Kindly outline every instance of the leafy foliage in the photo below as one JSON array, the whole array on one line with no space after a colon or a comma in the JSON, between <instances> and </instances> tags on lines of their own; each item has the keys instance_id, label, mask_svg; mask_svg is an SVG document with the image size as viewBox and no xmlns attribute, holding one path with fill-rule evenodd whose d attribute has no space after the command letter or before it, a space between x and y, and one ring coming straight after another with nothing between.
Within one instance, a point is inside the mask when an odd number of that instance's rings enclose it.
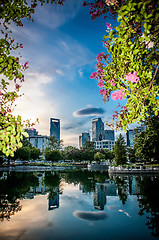
<instances>
[{"instance_id":1,"label":"leafy foliage","mask_svg":"<svg viewBox=\"0 0 159 240\"><path fill-rule=\"evenodd\" d=\"M12 36L12 33L10 29L10 25L13 21L18 27L23 25L21 20L25 18L31 21L33 21L31 16L38 4L38 1L42 5L46 2L43 0L33 0L29 1L17 0L2 0L0 3L0 8L1 28L1 32L2 36L0 40L0 72L1 76L0 83L0 138L0 150L7 156L13 156L16 149L22 146L22 142L23 136L27 136L24 130L25 124L22 120L20 116L15 117L12 112L14 108L14 103L17 98L20 97L19 90L24 79L23 71L28 68L28 61L22 64L19 56L16 50L24 47L22 44L16 43ZM63 5L64 0L48 0L47 3L53 3ZM27 120L26 124L29 128L30 122Z\"/></svg>"},{"instance_id":2,"label":"leafy foliage","mask_svg":"<svg viewBox=\"0 0 159 240\"><path fill-rule=\"evenodd\" d=\"M113 123L107 125L114 127L114 123L117 128L123 128L126 130L129 124L143 120L149 115L148 109L151 108L156 116L159 114L159 101L158 97L159 93L159 77L158 73L159 61L159 16L158 12L159 10L158 1L150 0L141 1L134 0L116 1L112 0L108 1L99 1L97 0L93 3L87 3L84 5L90 5L91 9L92 19L102 14L106 14L111 11L118 21L118 25L116 27L112 28L110 23L107 23L106 35L104 37L103 44L107 51L106 55L104 52L98 54L96 67L97 71L91 74L91 78L96 78L98 81L98 86L101 88L100 93L103 97L103 101L108 101L110 97L114 100L118 100L127 99L127 103L124 107L122 106L120 111L116 111L113 115Z\"/></svg>"},{"instance_id":3,"label":"leafy foliage","mask_svg":"<svg viewBox=\"0 0 159 240\"><path fill-rule=\"evenodd\" d=\"M122 165L126 163L127 162L126 153L126 148L124 139L122 135L120 134L115 144L114 150L115 160L117 165Z\"/></svg>"},{"instance_id":4,"label":"leafy foliage","mask_svg":"<svg viewBox=\"0 0 159 240\"><path fill-rule=\"evenodd\" d=\"M105 155L100 152L97 152L96 154L95 152L94 159L99 162L105 159Z\"/></svg>"},{"instance_id":5,"label":"leafy foliage","mask_svg":"<svg viewBox=\"0 0 159 240\"><path fill-rule=\"evenodd\" d=\"M45 153L45 157L47 161L50 161L55 162L61 160L61 155L59 150L49 150L47 149Z\"/></svg>"},{"instance_id":6,"label":"leafy foliage","mask_svg":"<svg viewBox=\"0 0 159 240\"><path fill-rule=\"evenodd\" d=\"M145 123L147 125L146 130L137 135L134 141L134 145L135 155L139 160L144 161L144 162L149 161L152 159L157 160L158 163L159 161L159 122L159 118L154 116L149 118L148 118Z\"/></svg>"}]
</instances>

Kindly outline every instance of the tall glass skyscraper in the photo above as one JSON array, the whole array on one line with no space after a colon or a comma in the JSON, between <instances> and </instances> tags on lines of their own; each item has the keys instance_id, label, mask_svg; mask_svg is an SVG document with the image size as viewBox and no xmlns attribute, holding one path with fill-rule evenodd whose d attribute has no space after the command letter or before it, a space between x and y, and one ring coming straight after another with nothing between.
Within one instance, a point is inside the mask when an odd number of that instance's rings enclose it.
<instances>
[{"instance_id":1,"label":"tall glass skyscraper","mask_svg":"<svg viewBox=\"0 0 159 240\"><path fill-rule=\"evenodd\" d=\"M82 133L82 147L86 141L90 141L90 134L86 132Z\"/></svg>"},{"instance_id":2,"label":"tall glass skyscraper","mask_svg":"<svg viewBox=\"0 0 159 240\"><path fill-rule=\"evenodd\" d=\"M104 123L103 123L101 118L94 118L92 121L92 141L101 141L102 139L103 132L104 128Z\"/></svg>"},{"instance_id":3,"label":"tall glass skyscraper","mask_svg":"<svg viewBox=\"0 0 159 240\"><path fill-rule=\"evenodd\" d=\"M115 139L114 130L103 130L103 135L102 140L109 140L114 141Z\"/></svg>"},{"instance_id":4,"label":"tall glass skyscraper","mask_svg":"<svg viewBox=\"0 0 159 240\"><path fill-rule=\"evenodd\" d=\"M50 136L51 136L55 135L58 140L60 141L60 119L50 118Z\"/></svg>"}]
</instances>

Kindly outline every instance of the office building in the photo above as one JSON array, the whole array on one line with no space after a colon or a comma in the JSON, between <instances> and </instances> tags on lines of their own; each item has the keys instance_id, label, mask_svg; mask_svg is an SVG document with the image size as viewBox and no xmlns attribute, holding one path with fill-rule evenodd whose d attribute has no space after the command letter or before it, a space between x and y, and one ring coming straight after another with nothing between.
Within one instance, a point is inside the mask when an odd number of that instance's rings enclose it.
<instances>
[{"instance_id":1,"label":"office building","mask_svg":"<svg viewBox=\"0 0 159 240\"><path fill-rule=\"evenodd\" d=\"M82 148L82 136L80 134L79 139L79 148Z\"/></svg>"},{"instance_id":2,"label":"office building","mask_svg":"<svg viewBox=\"0 0 159 240\"><path fill-rule=\"evenodd\" d=\"M90 134L86 132L82 133L82 148L83 146L86 141L90 141Z\"/></svg>"},{"instance_id":3,"label":"office building","mask_svg":"<svg viewBox=\"0 0 159 240\"><path fill-rule=\"evenodd\" d=\"M102 140L107 140L114 141L115 139L114 130L103 130Z\"/></svg>"},{"instance_id":4,"label":"office building","mask_svg":"<svg viewBox=\"0 0 159 240\"><path fill-rule=\"evenodd\" d=\"M135 136L145 130L146 127L144 126L140 126L142 127L138 127L134 129L128 130L127 130L126 134L126 138L127 146L132 147L133 147L134 143Z\"/></svg>"},{"instance_id":5,"label":"office building","mask_svg":"<svg viewBox=\"0 0 159 240\"><path fill-rule=\"evenodd\" d=\"M95 149L106 149L113 150L115 143L115 141L107 140L103 140L99 141L95 141Z\"/></svg>"},{"instance_id":6,"label":"office building","mask_svg":"<svg viewBox=\"0 0 159 240\"><path fill-rule=\"evenodd\" d=\"M103 132L104 128L104 123L103 123L101 118L94 118L92 121L92 141L101 141L102 139Z\"/></svg>"},{"instance_id":7,"label":"office building","mask_svg":"<svg viewBox=\"0 0 159 240\"><path fill-rule=\"evenodd\" d=\"M38 133L35 128L29 128L25 129L25 132L27 132L29 136L29 137L33 137L38 135Z\"/></svg>"},{"instance_id":8,"label":"office building","mask_svg":"<svg viewBox=\"0 0 159 240\"><path fill-rule=\"evenodd\" d=\"M56 136L56 137L60 142L60 119L50 118L50 136L54 136L52 135Z\"/></svg>"},{"instance_id":9,"label":"office building","mask_svg":"<svg viewBox=\"0 0 159 240\"><path fill-rule=\"evenodd\" d=\"M42 151L46 148L48 141L49 141L48 136L38 135L36 136L34 136L28 137L29 142L33 145L32 146L37 148L41 150Z\"/></svg>"},{"instance_id":10,"label":"office building","mask_svg":"<svg viewBox=\"0 0 159 240\"><path fill-rule=\"evenodd\" d=\"M93 199L95 209L102 210L104 210L104 207L106 203L106 188L104 184L100 183L96 183L95 188Z\"/></svg>"}]
</instances>

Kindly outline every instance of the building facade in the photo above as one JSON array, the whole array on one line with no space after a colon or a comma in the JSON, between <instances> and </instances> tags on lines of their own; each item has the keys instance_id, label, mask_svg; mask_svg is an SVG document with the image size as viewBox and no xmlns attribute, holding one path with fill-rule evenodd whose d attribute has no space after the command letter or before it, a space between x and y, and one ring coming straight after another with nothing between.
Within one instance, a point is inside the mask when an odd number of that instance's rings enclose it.
<instances>
[{"instance_id":1,"label":"building facade","mask_svg":"<svg viewBox=\"0 0 159 240\"><path fill-rule=\"evenodd\" d=\"M25 132L27 132L29 136L29 137L33 137L38 135L38 133L35 128L29 128L25 129Z\"/></svg>"},{"instance_id":2,"label":"building facade","mask_svg":"<svg viewBox=\"0 0 159 240\"><path fill-rule=\"evenodd\" d=\"M90 141L90 134L88 132L84 132L83 134L82 132L82 148L83 146L86 141Z\"/></svg>"},{"instance_id":3,"label":"building facade","mask_svg":"<svg viewBox=\"0 0 159 240\"><path fill-rule=\"evenodd\" d=\"M95 141L95 148L98 149L106 149L113 150L115 143L115 141L107 140L102 140L100 141Z\"/></svg>"},{"instance_id":4,"label":"building facade","mask_svg":"<svg viewBox=\"0 0 159 240\"><path fill-rule=\"evenodd\" d=\"M114 130L103 130L102 140L109 140L114 141L115 139L115 137Z\"/></svg>"},{"instance_id":5,"label":"building facade","mask_svg":"<svg viewBox=\"0 0 159 240\"><path fill-rule=\"evenodd\" d=\"M79 148L82 148L82 136L80 134L79 139Z\"/></svg>"},{"instance_id":6,"label":"building facade","mask_svg":"<svg viewBox=\"0 0 159 240\"><path fill-rule=\"evenodd\" d=\"M32 146L37 148L40 149L41 153L46 147L48 142L49 141L48 136L36 135L38 136L34 136L28 137L29 142L33 145Z\"/></svg>"},{"instance_id":7,"label":"building facade","mask_svg":"<svg viewBox=\"0 0 159 240\"><path fill-rule=\"evenodd\" d=\"M60 140L60 119L50 118L50 136L51 136L55 135L59 142Z\"/></svg>"},{"instance_id":8,"label":"building facade","mask_svg":"<svg viewBox=\"0 0 159 240\"><path fill-rule=\"evenodd\" d=\"M104 123L103 123L101 118L94 118L92 121L92 141L101 141L102 139L103 132L104 128Z\"/></svg>"},{"instance_id":9,"label":"building facade","mask_svg":"<svg viewBox=\"0 0 159 240\"><path fill-rule=\"evenodd\" d=\"M144 126L140 126L142 127L138 127L134 129L128 130L127 130L126 134L126 138L127 146L128 146L133 148L135 136L141 132L145 130L146 127Z\"/></svg>"}]
</instances>

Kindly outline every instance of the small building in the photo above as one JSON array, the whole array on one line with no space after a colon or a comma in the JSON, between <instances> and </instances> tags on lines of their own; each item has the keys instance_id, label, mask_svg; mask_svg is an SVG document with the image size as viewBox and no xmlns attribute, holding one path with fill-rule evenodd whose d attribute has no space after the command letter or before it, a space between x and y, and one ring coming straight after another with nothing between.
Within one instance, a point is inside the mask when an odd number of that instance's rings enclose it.
<instances>
[{"instance_id":1,"label":"small building","mask_svg":"<svg viewBox=\"0 0 159 240\"><path fill-rule=\"evenodd\" d=\"M109 140L102 140L100 141L95 141L95 148L98 149L106 149L113 150L115 143L115 141Z\"/></svg>"},{"instance_id":2,"label":"small building","mask_svg":"<svg viewBox=\"0 0 159 240\"><path fill-rule=\"evenodd\" d=\"M37 148L41 150L39 151L43 151L46 147L49 140L48 136L37 135L37 136L28 137L29 142L33 145L32 146Z\"/></svg>"}]
</instances>

